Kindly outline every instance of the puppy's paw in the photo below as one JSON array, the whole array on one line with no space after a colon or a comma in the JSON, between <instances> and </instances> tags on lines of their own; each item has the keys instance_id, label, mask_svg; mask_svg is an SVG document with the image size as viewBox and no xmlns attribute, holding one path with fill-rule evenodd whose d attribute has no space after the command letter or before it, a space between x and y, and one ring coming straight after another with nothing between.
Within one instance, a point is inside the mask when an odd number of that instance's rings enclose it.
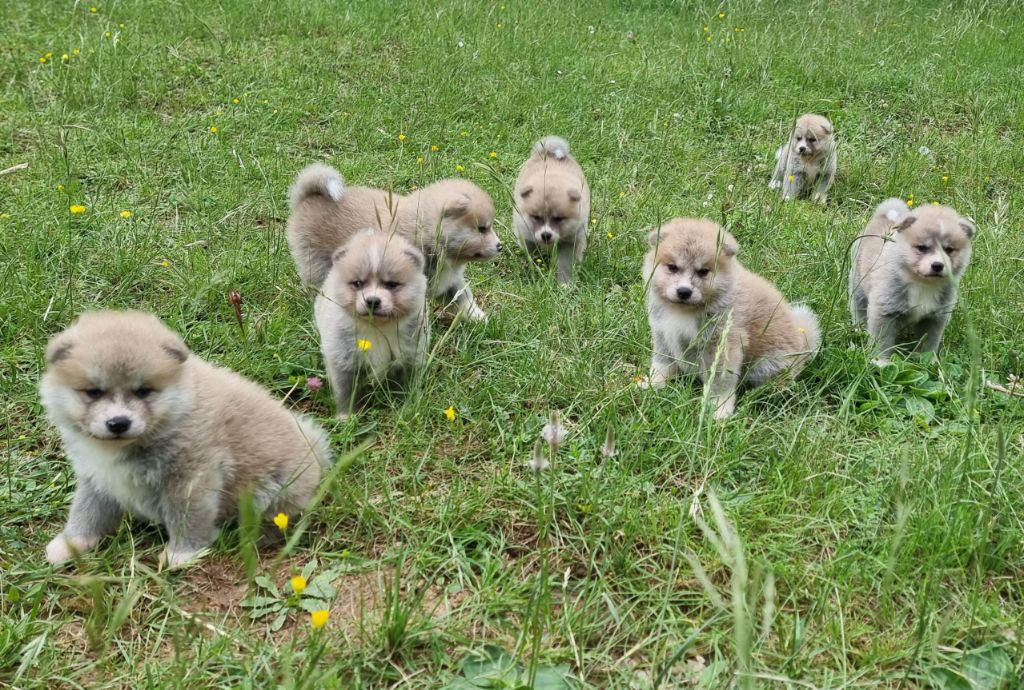
<instances>
[{"instance_id":1,"label":"puppy's paw","mask_svg":"<svg viewBox=\"0 0 1024 690\"><path fill-rule=\"evenodd\" d=\"M715 410L714 419L718 421L726 420L731 417L733 413L733 409L722 406Z\"/></svg>"},{"instance_id":2,"label":"puppy's paw","mask_svg":"<svg viewBox=\"0 0 1024 690\"><path fill-rule=\"evenodd\" d=\"M773 179L769 182L768 187L770 189L777 189L781 187L781 182Z\"/></svg>"},{"instance_id":3,"label":"puppy's paw","mask_svg":"<svg viewBox=\"0 0 1024 690\"><path fill-rule=\"evenodd\" d=\"M884 367L889 365L892 363L888 357L877 357L871 360L873 365L880 367Z\"/></svg>"},{"instance_id":4,"label":"puppy's paw","mask_svg":"<svg viewBox=\"0 0 1024 690\"><path fill-rule=\"evenodd\" d=\"M485 323L488 319L487 315L477 304L473 303L464 309L463 313L467 319L476 322Z\"/></svg>"},{"instance_id":5,"label":"puppy's paw","mask_svg":"<svg viewBox=\"0 0 1024 690\"><path fill-rule=\"evenodd\" d=\"M162 553L158 562L158 568L161 570L171 570L183 567L197 560L209 550L205 548L195 549L191 549L180 547L174 549L167 547Z\"/></svg>"},{"instance_id":6,"label":"puppy's paw","mask_svg":"<svg viewBox=\"0 0 1024 690\"><path fill-rule=\"evenodd\" d=\"M352 417L352 413L345 411L339 411L336 415L336 419L341 422L344 422L348 420Z\"/></svg>"},{"instance_id":7,"label":"puppy's paw","mask_svg":"<svg viewBox=\"0 0 1024 690\"><path fill-rule=\"evenodd\" d=\"M96 545L97 540L79 536L67 536L62 533L49 542L45 550L47 561L53 565L58 565L90 550Z\"/></svg>"},{"instance_id":8,"label":"puppy's paw","mask_svg":"<svg viewBox=\"0 0 1024 690\"><path fill-rule=\"evenodd\" d=\"M812 198L813 201L821 205L826 205L827 201L827 194L815 193Z\"/></svg>"}]
</instances>

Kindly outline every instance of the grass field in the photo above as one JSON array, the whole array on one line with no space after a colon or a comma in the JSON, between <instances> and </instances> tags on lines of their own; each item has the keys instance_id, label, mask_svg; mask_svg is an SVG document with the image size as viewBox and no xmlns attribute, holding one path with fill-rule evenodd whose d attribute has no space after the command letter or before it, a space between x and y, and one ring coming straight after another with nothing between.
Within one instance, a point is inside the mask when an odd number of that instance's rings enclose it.
<instances>
[{"instance_id":1,"label":"grass field","mask_svg":"<svg viewBox=\"0 0 1024 690\"><path fill-rule=\"evenodd\" d=\"M664 1L571 3L496 2L196 2L12 0L0 7L0 170L25 162L30 167L0 176L0 407L3 417L3 515L0 536L0 685L21 688L390 687L435 689L501 663L496 646L519 661L521 680L506 672L490 687L864 687L1007 688L1024 686L1024 413L1020 399L990 388L1024 372L1024 235L1020 232L1024 159L1024 9L1012 2L729 2L718 5ZM154 572L164 535L132 520L72 569L46 567L42 548L63 523L75 482L55 432L44 419L36 391L46 341L82 311L97 308L150 309L181 333L195 353L248 375L325 423L340 455L356 451L288 548L247 560L236 529L225 530L210 557L185 573ZM300 286L283 237L288 184L306 163L326 159L352 182L403 191L458 173L482 185L496 199L499 232L510 246L511 184L533 141L550 132L569 139L595 194L591 248L569 290L515 252L467 271L489 323L436 324L430 366L405 400L385 398L350 422L335 422L328 390L307 391L305 377L323 375L309 297ZM717 425L701 412L701 387L683 380L658 393L636 389L651 356L640 272L646 228L675 215L708 215L733 231L744 263L820 313L825 349L791 388L766 387L742 397L735 418ZM879 372L845 309L846 247L886 196L950 204L976 220L980 232L939 362L911 359ZM831 116L839 133L839 173L828 206L782 202L766 188L775 152L794 116L810 110ZM559 410L569 432L550 469L535 474L526 465L551 410ZM297 604L286 582L305 568L312 583ZM327 626L314 631L303 605L332 611ZM243 295L244 332L226 298L232 289ZM610 426L619 452L613 459L599 453Z\"/></svg>"}]
</instances>

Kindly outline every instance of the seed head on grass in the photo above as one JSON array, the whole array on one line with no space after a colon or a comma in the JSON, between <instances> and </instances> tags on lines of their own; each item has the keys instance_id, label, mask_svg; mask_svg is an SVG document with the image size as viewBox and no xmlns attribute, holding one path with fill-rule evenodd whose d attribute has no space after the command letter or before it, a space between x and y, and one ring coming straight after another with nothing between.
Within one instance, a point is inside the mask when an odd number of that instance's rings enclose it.
<instances>
[{"instance_id":1,"label":"seed head on grass","mask_svg":"<svg viewBox=\"0 0 1024 690\"><path fill-rule=\"evenodd\" d=\"M601 455L605 458L610 459L615 457L617 453L614 435L613 427L610 423L607 427L606 435L604 443L601 449Z\"/></svg>"},{"instance_id":2,"label":"seed head on grass","mask_svg":"<svg viewBox=\"0 0 1024 690\"><path fill-rule=\"evenodd\" d=\"M534 472L540 472L550 468L550 462L545 454L542 442L539 438L535 443L530 459L527 464Z\"/></svg>"},{"instance_id":3,"label":"seed head on grass","mask_svg":"<svg viewBox=\"0 0 1024 690\"><path fill-rule=\"evenodd\" d=\"M560 418L558 411L552 411L548 422L542 429L540 433L541 438L548 442L552 452L557 452L565 437L566 433L565 428L561 425Z\"/></svg>"}]
</instances>

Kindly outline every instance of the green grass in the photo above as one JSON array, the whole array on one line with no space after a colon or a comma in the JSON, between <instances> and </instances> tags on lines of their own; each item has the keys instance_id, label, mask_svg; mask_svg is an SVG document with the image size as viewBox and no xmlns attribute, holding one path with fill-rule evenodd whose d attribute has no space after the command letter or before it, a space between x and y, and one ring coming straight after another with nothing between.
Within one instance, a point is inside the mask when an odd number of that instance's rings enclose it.
<instances>
[{"instance_id":1,"label":"green grass","mask_svg":"<svg viewBox=\"0 0 1024 690\"><path fill-rule=\"evenodd\" d=\"M532 672L565 664L585 687L818 687L962 687L984 667L1001 669L982 689L1024 683L1024 412L1019 401L983 385L1023 374L1024 239L1020 233L1024 158L1024 12L1016 3L730 2L719 7L664 1L555 4L505 0L425 6L421 3L100 2L92 14L87 3L12 1L0 9L5 32L0 53L0 169L28 161L29 168L0 177L0 395L4 436L0 560L0 684L21 687L440 687L457 676L466 653L499 644ZM291 613L278 632L240 607L251 585L236 530L226 530L211 557L186 573L157 574L160 530L132 521L73 569L47 568L42 547L62 524L75 482L55 432L45 421L36 393L46 340L86 309L150 309L183 335L196 354L238 370L325 421L339 453L369 446L336 481L291 551L263 553L252 574L283 584L315 557L337 590L329 625L312 637L307 614ZM384 399L354 422L335 423L328 393L293 389L294 378L322 374L310 300L300 287L283 237L287 187L301 166L326 159L352 182L404 191L456 173L456 164L496 198L499 231L510 245L510 186L533 141L550 132L569 139L595 193L591 247L574 286L564 291L515 253L468 271L490 323L434 328L435 359L406 400ZM825 349L790 390L767 388L744 396L732 421L714 425L700 412L700 386L683 381L657 394L636 390L651 353L639 271L647 228L673 215L707 215L727 225L740 242L743 262L822 315ZM918 205L940 200L975 218L980 232L939 363L912 361L881 373L866 362L864 336L850 325L845 306L846 248L882 197L912 195ZM767 188L774 153L794 116L809 110L830 115L840 137L839 172L828 207L782 203ZM525 465L550 410L560 410L571 432L550 469L536 477ZM226 296L241 292L247 328L241 333ZM611 424L620 454L609 461L598 452Z\"/></svg>"}]
</instances>

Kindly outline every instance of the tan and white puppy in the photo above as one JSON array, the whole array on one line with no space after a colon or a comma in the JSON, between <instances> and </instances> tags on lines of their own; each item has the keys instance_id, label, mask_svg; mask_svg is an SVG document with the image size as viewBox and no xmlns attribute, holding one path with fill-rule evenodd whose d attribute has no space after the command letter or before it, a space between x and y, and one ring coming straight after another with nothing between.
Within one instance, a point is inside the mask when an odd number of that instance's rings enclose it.
<instances>
[{"instance_id":1,"label":"tan and white puppy","mask_svg":"<svg viewBox=\"0 0 1024 690\"><path fill-rule=\"evenodd\" d=\"M537 142L530 157L521 168L516 184L513 214L513 228L520 244L530 255L557 253L556 278L562 284L572 281L574 263L582 260L586 248L590 206L590 191L582 170L570 153L568 142L556 136L547 136Z\"/></svg>"},{"instance_id":2,"label":"tan and white puppy","mask_svg":"<svg viewBox=\"0 0 1024 690\"><path fill-rule=\"evenodd\" d=\"M241 493L252 490L255 504L264 514L295 514L308 506L331 455L327 436L312 420L287 411L260 386L232 372L210 364L191 354L182 339L151 314L109 311L83 314L74 324L51 340L46 353L47 369L40 383L41 400L53 424L58 428L78 482L66 526L46 547L46 559L55 565L95 547L104 535L115 532L125 511L165 526L169 540L160 561L173 568L191 560L214 541L221 523L236 516Z\"/></svg>"},{"instance_id":3,"label":"tan and white puppy","mask_svg":"<svg viewBox=\"0 0 1024 690\"><path fill-rule=\"evenodd\" d=\"M346 418L351 412L356 385L361 373L379 380L405 375L424 361L429 341L429 322L426 312L427 279L423 272L424 260L422 253L397 234L389 234L368 228L356 234L334 254L333 264L315 301L314 310L327 372L340 418Z\"/></svg>"},{"instance_id":4,"label":"tan and white puppy","mask_svg":"<svg viewBox=\"0 0 1024 690\"><path fill-rule=\"evenodd\" d=\"M837 158L833 125L826 117L813 114L805 114L796 120L789 142L776 151L776 166L769 187L773 189L782 188L783 198L788 201L799 197L813 189L812 200L822 203L827 202L827 193L836 174Z\"/></svg>"},{"instance_id":5,"label":"tan and white puppy","mask_svg":"<svg viewBox=\"0 0 1024 690\"><path fill-rule=\"evenodd\" d=\"M467 262L491 260L499 254L502 244L493 229L494 207L489 195L470 181L459 179L442 180L406 196L396 195L380 190L362 187L345 187L339 173L328 165L314 164L299 173L290 193L292 212L287 225L288 242L302 280L311 287L319 288L328 274L334 252L365 227L402 236L425 255L430 294L446 306L453 303L471 320L483 321L487 316L476 302L463 274Z\"/></svg>"},{"instance_id":6,"label":"tan and white puppy","mask_svg":"<svg viewBox=\"0 0 1024 690\"><path fill-rule=\"evenodd\" d=\"M925 206L913 211L900 199L888 199L880 204L863 233L854 243L849 285L850 308L854 323L865 325L876 349L875 363L887 364L902 334L911 332L918 352L937 352L946 326L956 305L958 285L970 261L972 241L976 233L975 225L948 206Z\"/></svg>"},{"instance_id":7,"label":"tan and white puppy","mask_svg":"<svg viewBox=\"0 0 1024 690\"><path fill-rule=\"evenodd\" d=\"M817 317L806 305L789 305L773 284L744 268L736 257L739 248L735 239L719 225L707 219L676 218L650 233L643 274L647 284L647 309L652 332L653 352L649 378L642 386L661 387L676 373L695 373L708 385L716 419L732 415L739 386L755 387L780 374L794 377L816 353L821 341Z\"/></svg>"}]
</instances>

